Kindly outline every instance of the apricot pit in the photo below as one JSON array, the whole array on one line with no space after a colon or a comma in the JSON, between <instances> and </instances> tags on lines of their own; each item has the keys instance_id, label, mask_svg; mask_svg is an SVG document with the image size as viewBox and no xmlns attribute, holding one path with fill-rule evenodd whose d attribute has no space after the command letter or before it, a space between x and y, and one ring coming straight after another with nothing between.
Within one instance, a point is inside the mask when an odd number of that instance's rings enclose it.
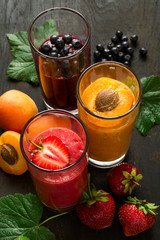
<instances>
[{"instance_id":1,"label":"apricot pit","mask_svg":"<svg viewBox=\"0 0 160 240\"><path fill-rule=\"evenodd\" d=\"M99 92L96 97L95 102L96 110L102 112L109 111L115 108L118 104L120 99L119 100L119 96L117 92L111 89L104 89L104 90Z\"/></svg>"},{"instance_id":2,"label":"apricot pit","mask_svg":"<svg viewBox=\"0 0 160 240\"><path fill-rule=\"evenodd\" d=\"M4 172L11 174L18 175L20 175L27 171L27 165L25 159L24 159L20 149L20 134L16 132L12 131L5 131L0 137L0 166Z\"/></svg>"}]
</instances>

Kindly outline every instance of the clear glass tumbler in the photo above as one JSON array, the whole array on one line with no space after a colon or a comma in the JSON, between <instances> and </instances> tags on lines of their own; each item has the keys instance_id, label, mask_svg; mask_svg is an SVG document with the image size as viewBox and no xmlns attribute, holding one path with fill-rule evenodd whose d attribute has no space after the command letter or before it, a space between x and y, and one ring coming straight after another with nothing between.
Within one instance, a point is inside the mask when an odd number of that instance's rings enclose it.
<instances>
[{"instance_id":1,"label":"clear glass tumbler","mask_svg":"<svg viewBox=\"0 0 160 240\"><path fill-rule=\"evenodd\" d=\"M88 131L89 137L89 163L100 168L107 168L112 167L121 162L126 156L130 143L132 132L140 103L142 92L141 83L132 71L124 65L116 62L105 62L103 63L98 63L91 66L83 73L79 79L77 86L78 110L79 117L84 123ZM97 100L98 93L104 91L109 97L109 93L117 97L111 104L113 109L108 108L104 111L99 110L97 101L101 101L100 98ZM95 84L97 79L99 79L99 83ZM115 105L112 103L118 101Z\"/></svg>"},{"instance_id":2,"label":"clear glass tumbler","mask_svg":"<svg viewBox=\"0 0 160 240\"><path fill-rule=\"evenodd\" d=\"M86 189L87 183L88 160L87 156L88 142L88 136L87 131L83 123L78 118L64 110L46 110L39 113L29 120L26 124L22 132L20 142L21 150L23 155L26 160L28 167L29 172L31 176L34 186L38 196L42 203L52 210L57 211L67 211L73 209L80 199L84 190ZM62 129L66 132L71 131L78 136L79 140L75 139L70 140L70 137L66 137L66 141L63 140L67 148L71 148L71 143L75 148L73 152L69 152L70 154L70 163L67 167L57 170L48 170L36 165L31 159L31 154L29 151L31 145L30 140L33 140L37 135L42 133L43 137L45 129L54 129ZM78 153L78 159L74 156ZM60 137L60 132L58 136Z\"/></svg>"},{"instance_id":3,"label":"clear glass tumbler","mask_svg":"<svg viewBox=\"0 0 160 240\"><path fill-rule=\"evenodd\" d=\"M46 10L38 15L33 21L29 27L28 36L29 41L35 64L38 76L40 81L42 92L43 99L47 109L64 109L74 114L78 113L77 112L76 87L77 81L82 72L89 66L90 62L90 29L89 25L84 17L78 12L72 9L68 8L52 8ZM65 46L55 43L56 40L52 38L52 45L49 38L53 35L57 35L62 39L64 35L71 35L73 40L80 40L81 44L81 48L76 47L73 52L73 43L65 43ZM50 47L49 54L48 52L42 53L41 48L42 44L48 44ZM58 56L55 56L53 52L58 52ZM55 44L57 46L55 51Z\"/></svg>"}]
</instances>

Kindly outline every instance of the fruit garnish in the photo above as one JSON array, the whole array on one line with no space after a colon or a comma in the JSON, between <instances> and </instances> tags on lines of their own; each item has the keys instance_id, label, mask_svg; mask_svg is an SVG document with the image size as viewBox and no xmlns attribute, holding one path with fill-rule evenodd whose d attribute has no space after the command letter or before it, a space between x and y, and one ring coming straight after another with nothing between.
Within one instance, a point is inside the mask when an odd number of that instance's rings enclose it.
<instances>
[{"instance_id":1,"label":"fruit garnish","mask_svg":"<svg viewBox=\"0 0 160 240\"><path fill-rule=\"evenodd\" d=\"M120 222L123 228L123 231L126 236L131 236L136 235L152 227L155 221L156 215L157 214L155 210L156 209L160 206L155 206L155 204L153 203L149 203L145 200L140 200L135 197L133 198L129 196L128 199L125 204L124 204L119 208L118 215Z\"/></svg>"},{"instance_id":2,"label":"fruit garnish","mask_svg":"<svg viewBox=\"0 0 160 240\"><path fill-rule=\"evenodd\" d=\"M108 111L113 109L114 108L118 105L120 98L119 100L119 96L117 92L111 89L107 89L100 91L97 95L95 101L96 110L102 112Z\"/></svg>"},{"instance_id":3,"label":"fruit garnish","mask_svg":"<svg viewBox=\"0 0 160 240\"><path fill-rule=\"evenodd\" d=\"M32 153L31 154L31 159L33 163L42 168L50 170L56 170L64 168L68 166L69 162L69 154L68 149L62 141L57 137L52 135L53 136L47 136L47 137L43 139L43 136L41 136L41 140L36 143L31 140L30 139L31 144L33 144L35 148L28 152Z\"/></svg>"},{"instance_id":4,"label":"fruit garnish","mask_svg":"<svg viewBox=\"0 0 160 240\"><path fill-rule=\"evenodd\" d=\"M101 190L96 190L95 186L93 184L93 188L91 190L90 183L90 174L88 174L88 187L87 191L83 193L83 198L81 203L76 207L76 211L78 216L82 223L93 229L102 229L108 227L112 224L114 216L115 210L115 202L113 198L108 192Z\"/></svg>"},{"instance_id":5,"label":"fruit garnish","mask_svg":"<svg viewBox=\"0 0 160 240\"><path fill-rule=\"evenodd\" d=\"M117 166L113 167L107 174L107 179L109 186L111 190L115 195L123 197L131 194L133 190L136 186L140 186L139 181L143 178L142 174L139 173L138 169L134 166L128 163L122 163Z\"/></svg>"},{"instance_id":6,"label":"fruit garnish","mask_svg":"<svg viewBox=\"0 0 160 240\"><path fill-rule=\"evenodd\" d=\"M49 39L47 40L39 47L39 51L46 55L48 55L52 57L59 57L68 56L72 54L83 46L83 44L80 40L69 34L64 34L66 35L51 35Z\"/></svg>"}]
</instances>

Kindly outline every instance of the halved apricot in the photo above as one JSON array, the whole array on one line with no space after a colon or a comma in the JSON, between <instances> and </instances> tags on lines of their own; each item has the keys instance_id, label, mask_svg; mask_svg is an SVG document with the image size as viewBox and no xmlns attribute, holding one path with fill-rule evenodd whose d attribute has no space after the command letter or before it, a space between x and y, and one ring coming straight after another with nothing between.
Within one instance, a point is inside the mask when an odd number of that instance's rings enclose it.
<instances>
[{"instance_id":1,"label":"halved apricot","mask_svg":"<svg viewBox=\"0 0 160 240\"><path fill-rule=\"evenodd\" d=\"M129 111L134 105L135 104L135 100L133 92L130 90L128 86L121 82L120 81L105 77L103 77L98 79L89 85L85 90L82 96L82 101L84 104L89 110L97 115L104 117L110 118L109 120L93 117L92 115L88 115L88 121L92 122L95 125L102 127L109 127L109 128L120 124L124 120L119 119L113 120L111 118L113 117L117 117L122 115ZM119 98L119 103L111 110L106 111L102 112L97 110L95 104L96 96L102 91L107 89L109 89L113 90L118 94Z\"/></svg>"},{"instance_id":2,"label":"halved apricot","mask_svg":"<svg viewBox=\"0 0 160 240\"><path fill-rule=\"evenodd\" d=\"M0 137L0 166L4 172L11 174L18 175L20 175L27 171L27 166L26 161L23 157L20 147L20 134L16 132L12 131L5 131Z\"/></svg>"}]
</instances>

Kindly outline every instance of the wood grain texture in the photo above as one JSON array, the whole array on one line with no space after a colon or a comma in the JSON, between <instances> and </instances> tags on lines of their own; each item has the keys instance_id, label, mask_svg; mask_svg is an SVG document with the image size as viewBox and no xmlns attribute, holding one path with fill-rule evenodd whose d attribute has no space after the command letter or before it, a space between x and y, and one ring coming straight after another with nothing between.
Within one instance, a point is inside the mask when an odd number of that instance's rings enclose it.
<instances>
[{"instance_id":1,"label":"wood grain texture","mask_svg":"<svg viewBox=\"0 0 160 240\"><path fill-rule=\"evenodd\" d=\"M136 74L140 78L144 76L156 75L160 75L160 52L159 48L160 44L160 0L0 0L0 50L1 54L0 63L0 95L10 89L17 89L26 93L32 97L36 103L40 112L45 109L41 96L40 86L36 87L28 83L18 82L6 77L7 68L12 58L10 53L9 44L7 40L6 33L14 33L18 31L27 31L29 25L34 17L43 10L53 7L70 7L82 13L88 21L91 27L91 52L93 53L96 43L101 43L105 45L109 42L111 37L117 29L122 30L125 35L137 34L139 38L138 45L135 50L134 57L131 68ZM160 181L160 126L154 126L145 138L134 128L131 144L125 161L135 165L144 176L141 182L141 188L137 188L134 192L136 196L149 201L154 202L158 205L160 204L160 193L159 189ZM106 240L124 240L129 238L124 236L116 214L113 225L107 229L96 231L88 228L79 222L75 210L66 215L45 224L55 233L57 240L89 240L93 239ZM35 192L28 172L21 176L15 176L6 174L0 170L0 196L11 194L18 192L22 193ZM97 169L89 165L89 169L93 182L98 188L102 188L109 191L106 180L107 170ZM160 236L160 217L158 214L155 225L149 230L129 239L140 240L158 240ZM148 50L148 56L145 61L140 58L138 51L139 47L146 47ZM43 218L44 219L54 214L45 208ZM117 203L117 209L123 203L123 199L119 198L115 198ZM4 132L1 128L0 132Z\"/></svg>"}]
</instances>

